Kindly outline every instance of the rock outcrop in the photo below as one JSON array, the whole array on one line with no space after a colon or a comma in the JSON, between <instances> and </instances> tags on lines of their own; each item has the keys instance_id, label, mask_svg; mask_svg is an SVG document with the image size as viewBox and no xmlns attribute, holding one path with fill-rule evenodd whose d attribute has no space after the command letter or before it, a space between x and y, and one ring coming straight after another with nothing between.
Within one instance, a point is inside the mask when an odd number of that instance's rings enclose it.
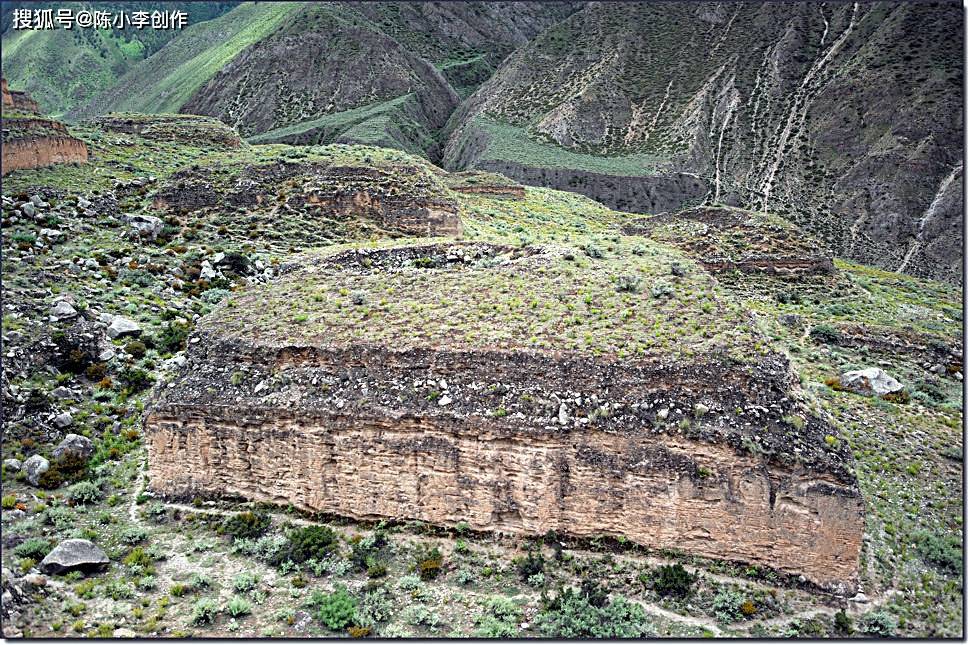
<instances>
[{"instance_id":1,"label":"rock outcrop","mask_svg":"<svg viewBox=\"0 0 970 645\"><path fill-rule=\"evenodd\" d=\"M0 79L0 95L2 95L2 106L6 109L10 109L35 114L40 114L39 105L30 96L27 92L23 91L9 90L6 78Z\"/></svg>"},{"instance_id":2,"label":"rock outcrop","mask_svg":"<svg viewBox=\"0 0 970 645\"><path fill-rule=\"evenodd\" d=\"M3 176L17 170L37 168L66 163L80 163L88 160L88 150L84 142L70 135L66 127L58 121L30 115L38 114L38 105L24 92L9 91L3 79L2 148L0 152L0 164Z\"/></svg>"},{"instance_id":3,"label":"rock outcrop","mask_svg":"<svg viewBox=\"0 0 970 645\"><path fill-rule=\"evenodd\" d=\"M642 235L680 247L694 257L708 272L719 273L734 271L790 275L831 274L835 272L832 255L821 241L778 216L735 208L700 206L673 213L663 213L650 217L633 219L620 228L626 235Z\"/></svg>"},{"instance_id":4,"label":"rock outcrop","mask_svg":"<svg viewBox=\"0 0 970 645\"><path fill-rule=\"evenodd\" d=\"M863 508L847 447L824 441L834 431L794 398L795 383L785 359L769 354L744 364L715 352L687 360L670 360L658 355L625 360L578 351L494 350L454 332L448 343L433 347L417 340L419 322L400 321L378 331L388 341L368 341L334 316L321 333L307 327L301 315L291 327L258 292L235 303L231 320L215 314L204 322L175 381L159 386L145 420L151 490L174 497L234 495L361 519L415 519L449 527L463 521L477 530L536 535L552 530L575 536L622 536L653 548L677 548L696 555L755 563L803 576L821 586L846 592L855 589L863 527ZM311 290L345 273L363 290L368 276L403 270L437 299L452 297L446 287L470 272L541 270L547 261L543 251L477 244L342 252L288 271L286 282ZM253 317L239 328L239 306L268 309L266 320ZM360 308L380 295L379 291L352 299ZM265 295L280 297L280 284Z\"/></svg>"}]
</instances>

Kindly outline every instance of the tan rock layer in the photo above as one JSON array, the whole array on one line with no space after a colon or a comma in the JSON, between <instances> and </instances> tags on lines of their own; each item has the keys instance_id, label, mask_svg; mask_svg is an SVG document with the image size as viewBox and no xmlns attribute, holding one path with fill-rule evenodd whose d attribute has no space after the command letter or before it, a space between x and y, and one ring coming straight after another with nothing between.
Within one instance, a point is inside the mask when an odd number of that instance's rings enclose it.
<instances>
[{"instance_id":1,"label":"tan rock layer","mask_svg":"<svg viewBox=\"0 0 970 645\"><path fill-rule=\"evenodd\" d=\"M4 142L0 162L2 166L2 174L5 175L16 170L38 168L65 163L75 163L86 162L88 158L88 151L86 145L80 140L68 136L64 137L44 137L33 139L23 139Z\"/></svg>"},{"instance_id":2,"label":"tan rock layer","mask_svg":"<svg viewBox=\"0 0 970 645\"><path fill-rule=\"evenodd\" d=\"M486 427L447 418L368 418L325 413L312 415L234 406L168 406L146 418L150 488L169 496L232 495L360 519L384 518L413 519L444 526L466 521L473 529L536 535L552 530L575 536L619 535L649 547L677 549L701 556L756 563L805 577L814 583L847 594L855 589L863 525L862 501L856 490L826 475L799 468L788 471L769 466L756 456L740 455L732 448L643 433L621 434L590 429L578 432L520 435L494 434Z\"/></svg>"}]
</instances>

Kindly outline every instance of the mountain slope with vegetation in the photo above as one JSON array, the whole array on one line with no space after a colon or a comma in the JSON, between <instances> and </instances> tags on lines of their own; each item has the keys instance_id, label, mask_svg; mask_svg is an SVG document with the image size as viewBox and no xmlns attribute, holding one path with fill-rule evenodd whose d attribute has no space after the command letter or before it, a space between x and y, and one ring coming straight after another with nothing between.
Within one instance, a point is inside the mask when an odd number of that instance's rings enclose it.
<instances>
[{"instance_id":1,"label":"mountain slope with vegetation","mask_svg":"<svg viewBox=\"0 0 970 645\"><path fill-rule=\"evenodd\" d=\"M79 29L28 30L12 29L13 11L24 7L35 11L63 8L65 3L49 2L3 2L2 7L2 61L4 77L15 87L29 91L47 113L58 116L70 111L104 90L114 86L126 72L157 51L168 42L181 36L180 30L134 29ZM105 11L114 14L125 12L130 16L132 11L186 11L189 24L210 20L232 9L239 2L144 2L135 7L127 2L70 3L73 10Z\"/></svg>"},{"instance_id":2,"label":"mountain slope with vegetation","mask_svg":"<svg viewBox=\"0 0 970 645\"><path fill-rule=\"evenodd\" d=\"M958 281L962 264L962 15L954 3L799 3L595 3L565 19L517 51L454 115L444 157L446 167L496 170L535 183L580 191L615 207L636 212L668 211L671 203L724 203L773 210L821 235L840 255L890 269Z\"/></svg>"}]
</instances>

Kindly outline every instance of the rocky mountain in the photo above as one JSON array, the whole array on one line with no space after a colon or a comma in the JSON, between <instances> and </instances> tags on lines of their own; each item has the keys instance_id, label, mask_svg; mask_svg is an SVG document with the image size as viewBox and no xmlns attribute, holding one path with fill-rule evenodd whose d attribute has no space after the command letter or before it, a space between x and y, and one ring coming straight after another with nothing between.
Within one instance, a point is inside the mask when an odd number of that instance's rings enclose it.
<instances>
[{"instance_id":1,"label":"rocky mountain","mask_svg":"<svg viewBox=\"0 0 970 645\"><path fill-rule=\"evenodd\" d=\"M652 212L674 209L685 203L725 203L779 212L823 237L840 255L883 267L948 280L960 280L962 261L962 12L954 3L802 3L593 3L549 29L515 53L455 114L443 158L447 167L491 169L528 182L576 190L621 210Z\"/></svg>"}]
</instances>

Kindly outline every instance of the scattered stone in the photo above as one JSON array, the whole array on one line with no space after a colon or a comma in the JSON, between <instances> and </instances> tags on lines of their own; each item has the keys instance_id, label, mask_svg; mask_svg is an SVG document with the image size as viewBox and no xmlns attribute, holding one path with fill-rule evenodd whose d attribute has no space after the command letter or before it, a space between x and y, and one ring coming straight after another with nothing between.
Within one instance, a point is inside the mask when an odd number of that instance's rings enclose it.
<instances>
[{"instance_id":1,"label":"scattered stone","mask_svg":"<svg viewBox=\"0 0 970 645\"><path fill-rule=\"evenodd\" d=\"M139 325L135 322L121 316L114 316L107 330L108 337L113 339L125 336L135 336L140 335L142 331Z\"/></svg>"},{"instance_id":2,"label":"scattered stone","mask_svg":"<svg viewBox=\"0 0 970 645\"><path fill-rule=\"evenodd\" d=\"M136 638L137 634L133 630L126 628L118 628L113 631L112 636L114 638Z\"/></svg>"},{"instance_id":3,"label":"scattered stone","mask_svg":"<svg viewBox=\"0 0 970 645\"><path fill-rule=\"evenodd\" d=\"M32 218L36 216L37 211L33 204L27 203L21 207L22 212L27 216Z\"/></svg>"},{"instance_id":4,"label":"scattered stone","mask_svg":"<svg viewBox=\"0 0 970 645\"><path fill-rule=\"evenodd\" d=\"M903 390L903 385L880 368L867 368L862 370L845 372L840 378L840 383L843 388L864 396L883 396Z\"/></svg>"},{"instance_id":5,"label":"scattered stone","mask_svg":"<svg viewBox=\"0 0 970 645\"><path fill-rule=\"evenodd\" d=\"M18 472L21 468L21 462L16 459L11 458L3 461L3 465L6 470L13 472Z\"/></svg>"},{"instance_id":6,"label":"scattered stone","mask_svg":"<svg viewBox=\"0 0 970 645\"><path fill-rule=\"evenodd\" d=\"M560 403L558 414L558 420L560 425L567 425L569 418L568 411L567 407L565 403Z\"/></svg>"},{"instance_id":7,"label":"scattered stone","mask_svg":"<svg viewBox=\"0 0 970 645\"><path fill-rule=\"evenodd\" d=\"M438 405L441 406L445 406L450 405L453 401L452 397L446 396L442 396L438 401Z\"/></svg>"},{"instance_id":8,"label":"scattered stone","mask_svg":"<svg viewBox=\"0 0 970 645\"><path fill-rule=\"evenodd\" d=\"M661 409L660 409L657 414L657 418L661 420L666 420L668 416L670 411L669 408L665 407Z\"/></svg>"},{"instance_id":9,"label":"scattered stone","mask_svg":"<svg viewBox=\"0 0 970 645\"><path fill-rule=\"evenodd\" d=\"M77 316L77 311L69 302L62 300L54 304L51 310L51 319L58 320L68 319Z\"/></svg>"},{"instance_id":10,"label":"scattered stone","mask_svg":"<svg viewBox=\"0 0 970 645\"><path fill-rule=\"evenodd\" d=\"M70 413L66 412L62 412L56 416L53 421L56 427L62 429L68 427L73 424L73 419Z\"/></svg>"},{"instance_id":11,"label":"scattered stone","mask_svg":"<svg viewBox=\"0 0 970 645\"><path fill-rule=\"evenodd\" d=\"M694 407L694 412L695 416L699 417L704 415L709 412L710 408L702 403L696 403Z\"/></svg>"},{"instance_id":12,"label":"scattered stone","mask_svg":"<svg viewBox=\"0 0 970 645\"><path fill-rule=\"evenodd\" d=\"M53 390L51 394L53 398L61 399L61 400L74 398L74 396L68 388L64 386L59 386Z\"/></svg>"},{"instance_id":13,"label":"scattered stone","mask_svg":"<svg viewBox=\"0 0 970 645\"><path fill-rule=\"evenodd\" d=\"M72 453L86 459L95 451L91 440L86 437L75 434L67 434L64 438L53 451L52 454L55 459L60 459L65 453Z\"/></svg>"},{"instance_id":14,"label":"scattered stone","mask_svg":"<svg viewBox=\"0 0 970 645\"><path fill-rule=\"evenodd\" d=\"M50 465L47 459L40 455L35 454L28 458L24 461L22 467L26 475L26 479L32 486L37 486L41 475L49 469Z\"/></svg>"},{"instance_id":15,"label":"scattered stone","mask_svg":"<svg viewBox=\"0 0 970 645\"><path fill-rule=\"evenodd\" d=\"M88 540L80 539L67 539L56 546L40 563L40 569L44 572L50 574L62 574L73 570L96 571L105 569L110 561L102 549Z\"/></svg>"},{"instance_id":16,"label":"scattered stone","mask_svg":"<svg viewBox=\"0 0 970 645\"><path fill-rule=\"evenodd\" d=\"M146 237L152 240L155 240L164 227L164 222L159 218L152 216L137 214L126 214L122 216L122 220L135 230L140 237Z\"/></svg>"},{"instance_id":17,"label":"scattered stone","mask_svg":"<svg viewBox=\"0 0 970 645\"><path fill-rule=\"evenodd\" d=\"M852 602L859 603L868 603L869 599L863 592L859 592L849 600Z\"/></svg>"},{"instance_id":18,"label":"scattered stone","mask_svg":"<svg viewBox=\"0 0 970 645\"><path fill-rule=\"evenodd\" d=\"M797 328L803 326L803 320L801 316L797 314L781 314L778 319L781 324L790 328Z\"/></svg>"}]
</instances>

